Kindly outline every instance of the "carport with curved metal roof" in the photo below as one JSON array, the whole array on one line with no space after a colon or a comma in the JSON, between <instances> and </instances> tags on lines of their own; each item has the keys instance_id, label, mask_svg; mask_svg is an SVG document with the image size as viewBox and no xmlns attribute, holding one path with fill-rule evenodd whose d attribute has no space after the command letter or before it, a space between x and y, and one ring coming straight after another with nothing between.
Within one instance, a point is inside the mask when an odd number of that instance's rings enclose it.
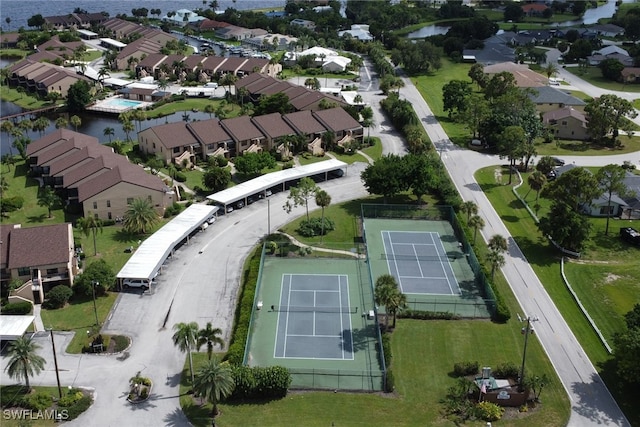
<instances>
[{"instance_id":1,"label":"carport with curved metal roof","mask_svg":"<svg viewBox=\"0 0 640 427\"><path fill-rule=\"evenodd\" d=\"M247 197L256 194L264 194L265 191L281 184L283 191L287 182L324 173L326 181L329 172L337 170L344 170L346 174L347 163L341 161L336 159L331 159L325 161L319 162L275 172L269 173L259 177L215 193L206 197L216 203L224 206L226 211L227 205L242 200L247 204Z\"/></svg>"},{"instance_id":2,"label":"carport with curved metal roof","mask_svg":"<svg viewBox=\"0 0 640 427\"><path fill-rule=\"evenodd\" d=\"M215 206L199 204L193 204L186 209L140 244L131 257L118 273L117 278L120 284L125 279L142 279L150 282L155 277L165 261L174 251L176 247L184 241L188 242L191 235L205 222L214 215L219 208Z\"/></svg>"}]
</instances>

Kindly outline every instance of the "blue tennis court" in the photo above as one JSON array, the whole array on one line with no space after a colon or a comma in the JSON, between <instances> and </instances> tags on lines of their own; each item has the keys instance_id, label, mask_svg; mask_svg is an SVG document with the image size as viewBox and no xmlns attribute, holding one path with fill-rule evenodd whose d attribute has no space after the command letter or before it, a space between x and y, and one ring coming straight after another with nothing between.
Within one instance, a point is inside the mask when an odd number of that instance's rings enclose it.
<instances>
[{"instance_id":1,"label":"blue tennis court","mask_svg":"<svg viewBox=\"0 0 640 427\"><path fill-rule=\"evenodd\" d=\"M381 231L385 253L381 255L387 262L389 273L395 277L403 294L461 295L461 291L451 264L456 259L448 257L438 232L431 232Z\"/></svg>"},{"instance_id":2,"label":"blue tennis court","mask_svg":"<svg viewBox=\"0 0 640 427\"><path fill-rule=\"evenodd\" d=\"M353 360L354 356L351 316L359 308L350 306L348 275L322 274L283 274L279 301L279 305L272 305L270 310L278 313L274 351L274 358L284 358L340 360Z\"/></svg>"}]
</instances>

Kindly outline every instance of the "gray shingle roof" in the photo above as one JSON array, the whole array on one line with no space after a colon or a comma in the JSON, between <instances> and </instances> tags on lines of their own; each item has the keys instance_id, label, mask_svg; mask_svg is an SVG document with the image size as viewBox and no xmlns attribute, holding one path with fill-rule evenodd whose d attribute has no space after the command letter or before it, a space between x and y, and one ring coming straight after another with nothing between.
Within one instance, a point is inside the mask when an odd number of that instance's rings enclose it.
<instances>
[{"instance_id":1,"label":"gray shingle roof","mask_svg":"<svg viewBox=\"0 0 640 427\"><path fill-rule=\"evenodd\" d=\"M533 88L534 94L528 96L535 104L560 104L574 106L583 106L587 104L585 102L567 93L549 86L544 86Z\"/></svg>"}]
</instances>

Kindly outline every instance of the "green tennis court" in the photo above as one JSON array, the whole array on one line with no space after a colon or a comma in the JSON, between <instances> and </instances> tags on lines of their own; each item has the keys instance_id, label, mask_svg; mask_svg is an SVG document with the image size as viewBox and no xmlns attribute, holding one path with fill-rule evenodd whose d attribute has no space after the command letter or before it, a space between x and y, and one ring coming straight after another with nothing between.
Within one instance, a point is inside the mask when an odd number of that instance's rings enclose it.
<instances>
[{"instance_id":1,"label":"green tennis court","mask_svg":"<svg viewBox=\"0 0 640 427\"><path fill-rule=\"evenodd\" d=\"M264 255L261 266L244 362L251 366L268 366L279 365L288 368L292 375L292 388L316 388L375 391L383 389L383 364L379 350L379 331L375 320L373 294L367 265L364 259L353 257L334 258L330 257L274 256Z\"/></svg>"}]
</instances>

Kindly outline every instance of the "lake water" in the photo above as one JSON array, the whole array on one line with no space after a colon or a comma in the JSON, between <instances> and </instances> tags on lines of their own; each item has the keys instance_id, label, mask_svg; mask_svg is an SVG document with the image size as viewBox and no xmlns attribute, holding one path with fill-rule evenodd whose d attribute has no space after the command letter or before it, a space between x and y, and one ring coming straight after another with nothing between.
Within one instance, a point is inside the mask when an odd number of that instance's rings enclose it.
<instances>
[{"instance_id":1,"label":"lake water","mask_svg":"<svg viewBox=\"0 0 640 427\"><path fill-rule=\"evenodd\" d=\"M608 0L608 2L596 8L588 9L584 14L582 19L563 22L555 24L554 25L558 27L564 27L579 26L583 24L590 25L598 23L599 19L612 17L616 11L615 0ZM436 35L445 34L449 30L450 26L429 25L408 34L407 37L411 39L416 39L428 37ZM623 3L633 3L637 0L623 0Z\"/></svg>"},{"instance_id":2,"label":"lake water","mask_svg":"<svg viewBox=\"0 0 640 427\"><path fill-rule=\"evenodd\" d=\"M0 14L2 18L0 23L5 31L9 27L5 21L7 17L11 18L10 29L15 30L22 26L28 28L27 21L32 15L39 14L46 16L65 15L72 12L77 7L92 13L107 11L111 17L121 14L131 15L131 9L144 7L148 9L159 8L164 16L168 11L174 11L178 9L185 9L194 10L199 8L208 7L209 1L204 6L202 0L182 0L178 1L158 0L90 0L61 1L25 0L2 0ZM286 0L218 0L218 10L225 10L233 7L238 10L262 9L282 7L286 4Z\"/></svg>"}]
</instances>

